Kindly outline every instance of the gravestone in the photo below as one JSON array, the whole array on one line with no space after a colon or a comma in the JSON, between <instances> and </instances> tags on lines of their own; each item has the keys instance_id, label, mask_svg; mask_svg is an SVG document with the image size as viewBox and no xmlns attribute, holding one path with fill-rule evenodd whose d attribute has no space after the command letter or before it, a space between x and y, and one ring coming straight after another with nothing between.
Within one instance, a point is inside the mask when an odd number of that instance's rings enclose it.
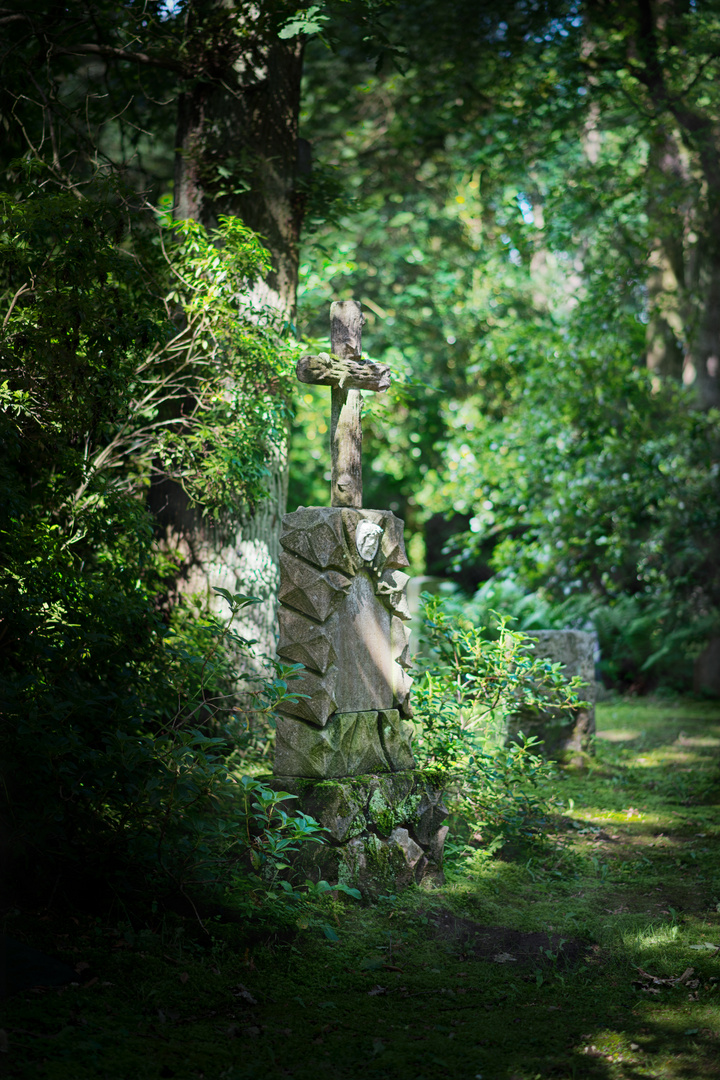
<instances>
[{"instance_id":1,"label":"gravestone","mask_svg":"<svg viewBox=\"0 0 720 1080\"><path fill-rule=\"evenodd\" d=\"M550 757L580 760L583 753L593 753L593 739L595 732L595 653L597 649L597 637L595 633L575 630L538 630L527 633L534 646L533 654L535 658L561 664L566 677L578 676L587 684L579 693L579 697L588 702L588 707L569 709L550 708L542 710L526 708L512 717L509 727L509 737L514 738L520 730L527 736L533 735L544 741L543 752Z\"/></svg>"},{"instance_id":2,"label":"gravestone","mask_svg":"<svg viewBox=\"0 0 720 1080\"><path fill-rule=\"evenodd\" d=\"M714 696L720 696L720 637L713 637L695 660L693 676L693 691L698 694L708 694Z\"/></svg>"},{"instance_id":3,"label":"gravestone","mask_svg":"<svg viewBox=\"0 0 720 1080\"><path fill-rule=\"evenodd\" d=\"M331 386L331 506L301 507L283 518L281 538L278 655L284 660L305 665L302 677L289 685L298 698L279 707L273 785L298 797L293 804L329 829L327 842L304 850L308 873L360 887L368 896L441 873L445 810L439 789L415 766L411 747L408 609L406 590L408 579L402 521L389 511L362 508L361 429L362 391L384 392L390 384L390 368L361 358L362 311L358 302L345 300L331 305L331 353L301 357L296 370L301 382Z\"/></svg>"}]
</instances>

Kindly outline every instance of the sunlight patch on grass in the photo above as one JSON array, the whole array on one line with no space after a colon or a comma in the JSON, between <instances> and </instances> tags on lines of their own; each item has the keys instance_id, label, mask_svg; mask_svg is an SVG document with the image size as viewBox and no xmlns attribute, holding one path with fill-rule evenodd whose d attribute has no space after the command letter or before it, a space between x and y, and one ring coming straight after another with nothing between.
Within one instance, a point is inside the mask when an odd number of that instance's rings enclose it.
<instances>
[{"instance_id":1,"label":"sunlight patch on grass","mask_svg":"<svg viewBox=\"0 0 720 1080\"><path fill-rule=\"evenodd\" d=\"M680 929L676 923L672 922L652 923L642 929L626 930L621 933L622 945L633 952L652 950L678 944L680 939Z\"/></svg>"},{"instance_id":2,"label":"sunlight patch on grass","mask_svg":"<svg viewBox=\"0 0 720 1080\"><path fill-rule=\"evenodd\" d=\"M596 738L616 743L621 742L631 741L639 737L642 733L641 731L624 728L614 729L609 729L596 730Z\"/></svg>"}]
</instances>

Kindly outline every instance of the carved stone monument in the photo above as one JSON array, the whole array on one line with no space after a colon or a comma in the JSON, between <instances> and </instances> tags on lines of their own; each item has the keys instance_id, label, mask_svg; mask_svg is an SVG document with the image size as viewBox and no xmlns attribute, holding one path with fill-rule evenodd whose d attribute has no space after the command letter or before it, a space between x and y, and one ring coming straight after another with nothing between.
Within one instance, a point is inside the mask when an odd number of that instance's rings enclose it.
<instances>
[{"instance_id":1,"label":"carved stone monument","mask_svg":"<svg viewBox=\"0 0 720 1080\"><path fill-rule=\"evenodd\" d=\"M362 312L355 300L331 304L331 354L301 357L296 370L302 382L331 386L331 507L302 507L284 517L281 538L278 656L305 666L302 678L290 684L298 699L279 707L273 783L298 797L300 808L329 829L328 842L312 854L317 873L359 885L369 895L441 871L445 812L440 793L415 765L411 749L409 651L406 558L402 521L388 511L362 509L361 428L362 390L382 392L391 384L389 367L361 359Z\"/></svg>"}]
</instances>

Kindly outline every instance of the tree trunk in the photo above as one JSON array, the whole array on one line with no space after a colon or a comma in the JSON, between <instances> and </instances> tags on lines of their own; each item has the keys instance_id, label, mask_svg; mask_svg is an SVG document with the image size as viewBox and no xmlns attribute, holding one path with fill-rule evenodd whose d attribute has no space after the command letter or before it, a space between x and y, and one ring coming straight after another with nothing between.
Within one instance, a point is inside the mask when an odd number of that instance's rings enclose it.
<instances>
[{"instance_id":1,"label":"tree trunk","mask_svg":"<svg viewBox=\"0 0 720 1080\"><path fill-rule=\"evenodd\" d=\"M681 148L680 137L689 135L680 128L679 134L663 132L651 148L648 173L651 191L648 207L649 218L657 224L657 234L650 255L647 282L649 318L647 332L647 365L653 372L682 382L694 391L698 407L706 409L720 404L720 250L717 239L720 226L720 190L716 190L719 180L712 162L703 161L703 154L697 155L703 165L711 164L704 198L700 196L688 166L692 150Z\"/></svg>"},{"instance_id":2,"label":"tree trunk","mask_svg":"<svg viewBox=\"0 0 720 1080\"><path fill-rule=\"evenodd\" d=\"M179 100L176 146L174 215L177 220L191 218L212 229L221 215L238 216L261 237L273 258L273 272L258 288L254 302L271 312L279 326L294 319L298 268L298 243L302 203L294 188L298 167L298 121L302 59L302 39L281 40L277 34L279 4L252 5L243 1L197 0L188 9L188 42L198 75ZM241 634L257 640L256 653L274 655L280 524L287 498L287 454L284 448L270 464L269 497L251 516L222 525L208 525L175 482L164 481L155 486L150 500L163 540L182 557L177 583L178 595L201 594L210 609L225 615L224 605L212 590L216 587L260 597L263 603L247 609L246 619L237 626Z\"/></svg>"},{"instance_id":3,"label":"tree trunk","mask_svg":"<svg viewBox=\"0 0 720 1080\"><path fill-rule=\"evenodd\" d=\"M651 149L649 174L660 178L661 206L654 205L655 195L651 196L649 212L659 211L660 232L649 282L651 305L647 356L649 365L659 372L678 376L680 339L684 347L681 370L683 383L695 390L698 407L705 408L720 405L720 133L715 116L691 97L672 87L664 65L669 47L683 48L675 36L683 24L677 20L686 8L675 0L633 0L636 35L628 36L628 56L634 57L636 77L643 83L649 95L648 102L656 117L658 137ZM678 295L682 291L685 301L678 304Z\"/></svg>"},{"instance_id":4,"label":"tree trunk","mask_svg":"<svg viewBox=\"0 0 720 1080\"><path fill-rule=\"evenodd\" d=\"M655 227L656 233L649 256L647 277L648 317L646 336L646 364L655 375L680 381L683 374L684 352L683 343L686 339L686 327L689 316L685 286L686 278L685 268L684 235L690 230L689 222L692 215L692 201L687 198L687 185L689 179L678 141L674 134L660 129L650 147L647 176L649 192L648 217ZM673 206L673 213L668 214L667 206Z\"/></svg>"}]
</instances>

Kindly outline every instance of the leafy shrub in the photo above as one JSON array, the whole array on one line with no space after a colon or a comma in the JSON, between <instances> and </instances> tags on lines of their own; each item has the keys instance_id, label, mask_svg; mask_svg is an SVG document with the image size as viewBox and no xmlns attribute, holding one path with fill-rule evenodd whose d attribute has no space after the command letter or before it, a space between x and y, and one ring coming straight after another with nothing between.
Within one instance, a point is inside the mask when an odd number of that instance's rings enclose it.
<instances>
[{"instance_id":1,"label":"leafy shrub","mask_svg":"<svg viewBox=\"0 0 720 1080\"><path fill-rule=\"evenodd\" d=\"M531 789L552 774L552 767L540 756L538 739L521 736L506 746L507 719L524 707L571 709L579 704L580 681L574 677L569 683L560 672L560 665L533 657L527 634L509 629L506 618L495 615L496 631L492 639L466 618L448 613L444 598L424 593L425 635L430 652L414 685L415 743L418 759L424 767L436 768L446 777L456 828L466 840L481 833L484 845L491 851L512 840L529 840L537 835L543 823L544 807Z\"/></svg>"},{"instance_id":2,"label":"leafy shrub","mask_svg":"<svg viewBox=\"0 0 720 1080\"><path fill-rule=\"evenodd\" d=\"M490 637L495 633L492 611L502 610L517 629L526 632L542 629L572 629L593 630L597 633L600 650L599 675L607 686L622 691L630 688L641 692L662 687L677 690L688 690L691 682L693 661L705 641L716 631L716 617L712 612L698 613L686 622L679 621L673 599L665 594L623 594L607 600L588 592L578 593L556 603L543 588L530 592L512 572L503 571L484 583L470 599L457 592L447 595L447 610L463 615Z\"/></svg>"},{"instance_id":3,"label":"leafy shrub","mask_svg":"<svg viewBox=\"0 0 720 1080\"><path fill-rule=\"evenodd\" d=\"M283 388L291 352L270 323L244 305L250 284L267 268L267 255L255 236L235 219L223 220L214 235L187 223L167 234L116 185L98 181L85 187L82 198L53 191L42 169L29 171L12 196L0 196L0 294L4 308L0 345L0 743L3 834L17 883L36 899L82 895L85 875L113 890L215 888L257 872L256 860L279 866L285 848L316 832L313 824L275 809L275 795L258 782L243 786L233 772L234 716L226 691L233 678L230 656L249 647L226 620L178 607L170 614L165 603L175 572L172 555L158 550L145 501L152 476L171 476L212 517L238 512L264 497L266 474L284 436L288 403ZM265 683L252 708L261 716L287 691L291 669L279 669ZM226 595L233 617L252 598Z\"/></svg>"}]
</instances>

